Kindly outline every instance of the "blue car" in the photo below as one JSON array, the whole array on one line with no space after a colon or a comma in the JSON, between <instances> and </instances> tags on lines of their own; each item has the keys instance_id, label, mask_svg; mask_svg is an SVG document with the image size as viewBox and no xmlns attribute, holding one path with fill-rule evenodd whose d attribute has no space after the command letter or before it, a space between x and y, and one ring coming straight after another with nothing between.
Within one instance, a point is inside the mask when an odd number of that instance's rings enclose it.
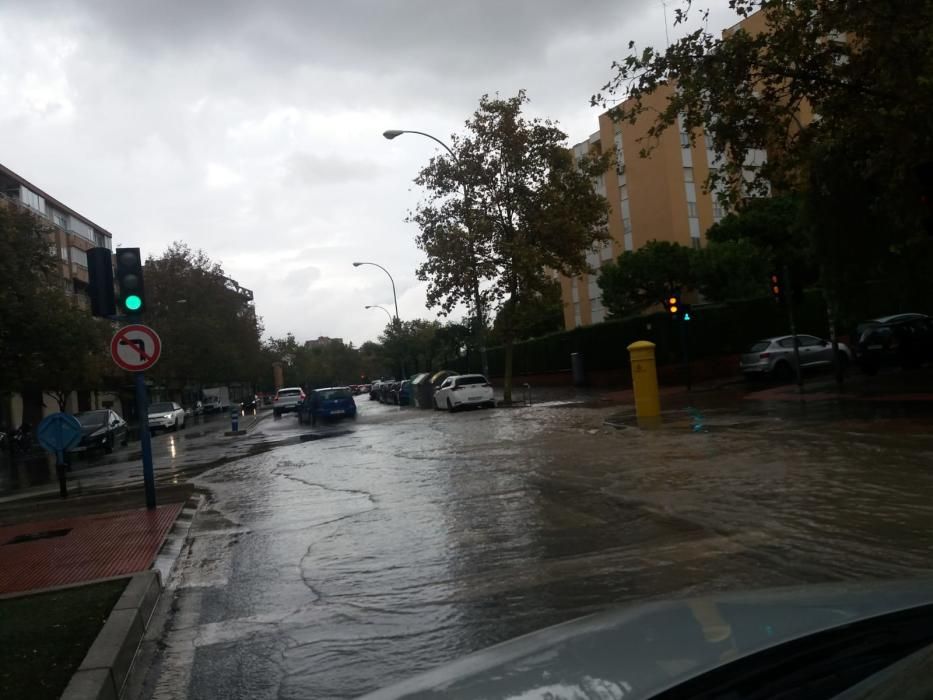
<instances>
[{"instance_id":1,"label":"blue car","mask_svg":"<svg viewBox=\"0 0 933 700\"><path fill-rule=\"evenodd\" d=\"M355 419L357 414L357 409L352 392L349 387L331 387L313 390L298 409L300 423L315 425L319 419L330 418L340 418L347 417Z\"/></svg>"}]
</instances>

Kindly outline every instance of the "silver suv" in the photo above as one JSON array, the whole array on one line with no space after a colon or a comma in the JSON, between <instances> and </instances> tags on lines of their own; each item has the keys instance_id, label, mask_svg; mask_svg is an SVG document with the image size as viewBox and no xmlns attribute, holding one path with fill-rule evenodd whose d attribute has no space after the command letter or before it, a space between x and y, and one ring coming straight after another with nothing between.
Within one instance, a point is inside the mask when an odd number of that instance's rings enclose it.
<instances>
[{"instance_id":1,"label":"silver suv","mask_svg":"<svg viewBox=\"0 0 933 700\"><path fill-rule=\"evenodd\" d=\"M748 377L771 375L780 380L789 380L795 375L794 366L794 336L788 335L764 339L752 344L740 357L740 370ZM805 369L832 366L833 360L832 346L830 342L815 336L798 334L801 367ZM839 343L840 360L845 368L851 359L851 352L845 344Z\"/></svg>"},{"instance_id":2,"label":"silver suv","mask_svg":"<svg viewBox=\"0 0 933 700\"><path fill-rule=\"evenodd\" d=\"M279 389L276 393L272 403L273 413L276 418L287 412L296 412L300 401L304 400L305 396L304 391L299 387L289 387Z\"/></svg>"}]
</instances>

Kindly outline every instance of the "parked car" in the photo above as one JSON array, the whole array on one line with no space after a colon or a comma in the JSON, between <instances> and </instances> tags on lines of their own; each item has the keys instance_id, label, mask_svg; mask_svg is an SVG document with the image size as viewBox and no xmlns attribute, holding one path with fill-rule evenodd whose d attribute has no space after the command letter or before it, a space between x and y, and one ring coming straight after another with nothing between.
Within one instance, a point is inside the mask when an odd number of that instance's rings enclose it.
<instances>
[{"instance_id":1,"label":"parked car","mask_svg":"<svg viewBox=\"0 0 933 700\"><path fill-rule=\"evenodd\" d=\"M242 410L256 410L260 405L260 400L258 396L254 395L246 397L241 403Z\"/></svg>"},{"instance_id":2,"label":"parked car","mask_svg":"<svg viewBox=\"0 0 933 700\"><path fill-rule=\"evenodd\" d=\"M933 361L933 318L922 314L906 313L873 319L859 324L854 335L855 355L860 368L867 374L875 374L885 364L899 365L904 368L916 367L926 362Z\"/></svg>"},{"instance_id":3,"label":"parked car","mask_svg":"<svg viewBox=\"0 0 933 700\"><path fill-rule=\"evenodd\" d=\"M740 368L747 378L770 376L783 381L790 381L795 375L794 336L789 335L763 339L754 343L740 356ZM833 349L830 341L814 336L798 334L798 338L801 368L805 370L823 367L831 367L833 363ZM851 351L845 344L839 343L840 361L845 368L851 359Z\"/></svg>"},{"instance_id":4,"label":"parked car","mask_svg":"<svg viewBox=\"0 0 933 700\"><path fill-rule=\"evenodd\" d=\"M370 400L378 400L379 398L381 388L382 380L377 380L370 385L369 396Z\"/></svg>"},{"instance_id":5,"label":"parked car","mask_svg":"<svg viewBox=\"0 0 933 700\"><path fill-rule=\"evenodd\" d=\"M202 413L207 414L222 412L222 402L220 396L205 396L205 397L202 403Z\"/></svg>"},{"instance_id":6,"label":"parked car","mask_svg":"<svg viewBox=\"0 0 933 700\"><path fill-rule=\"evenodd\" d=\"M126 423L117 413L109 409L96 410L77 413L75 417L81 425L82 435L80 442L72 451L82 451L101 447L105 453L110 453L117 443L126 446L128 441L128 431Z\"/></svg>"},{"instance_id":7,"label":"parked car","mask_svg":"<svg viewBox=\"0 0 933 700\"><path fill-rule=\"evenodd\" d=\"M276 393L272 403L274 416L279 417L284 413L297 411L298 403L305 398L305 393L301 387L289 387L280 389Z\"/></svg>"},{"instance_id":8,"label":"parked car","mask_svg":"<svg viewBox=\"0 0 933 700\"><path fill-rule=\"evenodd\" d=\"M403 380L397 384L393 391L393 403L402 406L407 406L411 404L412 389L410 380Z\"/></svg>"},{"instance_id":9,"label":"parked car","mask_svg":"<svg viewBox=\"0 0 933 700\"><path fill-rule=\"evenodd\" d=\"M185 426L185 411L176 402L158 402L150 405L148 409L148 425L151 432L155 432L157 429L170 430L176 430Z\"/></svg>"},{"instance_id":10,"label":"parked car","mask_svg":"<svg viewBox=\"0 0 933 700\"><path fill-rule=\"evenodd\" d=\"M484 375L476 374L465 374L447 377L435 393L434 400L435 409L440 410L444 408L452 412L470 406L495 408L494 392L492 386Z\"/></svg>"},{"instance_id":11,"label":"parked car","mask_svg":"<svg viewBox=\"0 0 933 700\"><path fill-rule=\"evenodd\" d=\"M390 381L385 381L380 384L379 393L379 401L382 403L388 404L393 402L393 391L395 390L398 383L394 380L388 380Z\"/></svg>"},{"instance_id":12,"label":"parked car","mask_svg":"<svg viewBox=\"0 0 933 700\"><path fill-rule=\"evenodd\" d=\"M349 387L329 387L314 390L301 403L298 413L300 423L315 425L319 419L350 417L349 418L355 419L358 413L352 392Z\"/></svg>"}]
</instances>

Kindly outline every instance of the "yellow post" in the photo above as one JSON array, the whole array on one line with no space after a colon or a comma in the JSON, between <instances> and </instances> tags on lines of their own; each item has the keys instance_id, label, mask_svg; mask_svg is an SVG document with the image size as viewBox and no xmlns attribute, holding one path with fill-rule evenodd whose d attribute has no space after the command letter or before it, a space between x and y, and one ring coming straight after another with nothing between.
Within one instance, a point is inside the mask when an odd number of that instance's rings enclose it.
<instances>
[{"instance_id":1,"label":"yellow post","mask_svg":"<svg viewBox=\"0 0 933 700\"><path fill-rule=\"evenodd\" d=\"M636 341L628 346L632 371L633 387L637 418L660 417L660 405L655 353L655 344L648 341Z\"/></svg>"}]
</instances>

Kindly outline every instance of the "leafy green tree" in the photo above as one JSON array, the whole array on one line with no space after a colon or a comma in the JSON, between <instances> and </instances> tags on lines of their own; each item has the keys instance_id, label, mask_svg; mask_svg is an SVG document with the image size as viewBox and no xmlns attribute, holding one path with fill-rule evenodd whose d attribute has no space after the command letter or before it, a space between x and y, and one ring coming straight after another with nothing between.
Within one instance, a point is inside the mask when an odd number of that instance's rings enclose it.
<instances>
[{"instance_id":1,"label":"leafy green tree","mask_svg":"<svg viewBox=\"0 0 933 700\"><path fill-rule=\"evenodd\" d=\"M411 218L419 227L418 245L428 257L417 273L428 282L428 303L449 313L459 303L471 304L479 287L485 308L498 308L505 351L504 401L511 402L513 345L517 336L518 320L516 310L521 300L539 293L548 280L547 269L574 276L588 270L585 251L606 237L607 201L593 190L593 179L603 176L611 156L585 158L576 163L567 146L566 135L551 120L527 119L521 112L528 99L522 90L509 100L482 96L478 108L466 123L466 135L451 137L456 160L442 154L432 159L415 180L429 193ZM460 189L466 181L469 199Z\"/></svg>"},{"instance_id":2,"label":"leafy green tree","mask_svg":"<svg viewBox=\"0 0 933 700\"><path fill-rule=\"evenodd\" d=\"M261 352L260 338L262 326L250 301L235 289L219 264L210 260L203 251L193 251L184 243L176 242L159 257L150 257L147 261L145 271L149 308L146 319L159 333L163 343L162 357L152 370L153 377L175 389L196 384L206 385L248 380L254 376Z\"/></svg>"},{"instance_id":3,"label":"leafy green tree","mask_svg":"<svg viewBox=\"0 0 933 700\"><path fill-rule=\"evenodd\" d=\"M696 287L696 281L692 250L679 244L665 241L649 241L646 245L634 251L625 251L614 261L607 262L602 268L597 282L602 292L603 303L613 317L621 317L639 313L661 302L673 293L680 293Z\"/></svg>"},{"instance_id":4,"label":"leafy green tree","mask_svg":"<svg viewBox=\"0 0 933 700\"><path fill-rule=\"evenodd\" d=\"M767 255L746 238L721 242L712 242L702 249L694 251L691 263L698 290L706 300L715 302L758 297L768 294L768 277L772 269Z\"/></svg>"},{"instance_id":5,"label":"leafy green tree","mask_svg":"<svg viewBox=\"0 0 933 700\"><path fill-rule=\"evenodd\" d=\"M514 334L516 340L520 341L562 330L564 326L563 307L560 283L555 280L542 283L540 290L536 291L526 298L522 298L515 306ZM501 344L503 340L503 327L505 319L497 316L490 337L490 344Z\"/></svg>"},{"instance_id":6,"label":"leafy green tree","mask_svg":"<svg viewBox=\"0 0 933 700\"><path fill-rule=\"evenodd\" d=\"M2 393L28 389L44 391L56 400L60 410L64 410L68 395L75 390L99 389L109 367L107 359L107 340L112 330L107 323L90 317L89 312L78 306L63 290L57 253L52 245L53 233L44 222L32 214L11 206L0 206L0 272L5 282L0 289L0 387Z\"/></svg>"},{"instance_id":7,"label":"leafy green tree","mask_svg":"<svg viewBox=\"0 0 933 700\"><path fill-rule=\"evenodd\" d=\"M933 0L894 0L890 2L805 0L730 0L730 7L744 18L759 10L767 21L767 31L729 30L721 37L704 23L662 51L629 43L629 55L613 65L613 75L592 103L605 105L623 96L629 99L612 109L613 117L633 123L652 109L651 125L643 137L643 155L649 155L663 131L680 123L695 140L702 131L709 147L725 156L722 163L711 169L707 185L731 204L769 192L801 194L811 249L822 264L820 272L834 307L851 296L845 280L882 279L912 269L914 259L928 259L932 242L922 231L921 222L929 209L921 202L922 180L919 173L933 161L933 75ZM691 10L690 1L675 10L675 22L683 24ZM660 111L646 98L663 90L667 100ZM757 151L767 151L767 163L751 167L749 158Z\"/></svg>"}]
</instances>

